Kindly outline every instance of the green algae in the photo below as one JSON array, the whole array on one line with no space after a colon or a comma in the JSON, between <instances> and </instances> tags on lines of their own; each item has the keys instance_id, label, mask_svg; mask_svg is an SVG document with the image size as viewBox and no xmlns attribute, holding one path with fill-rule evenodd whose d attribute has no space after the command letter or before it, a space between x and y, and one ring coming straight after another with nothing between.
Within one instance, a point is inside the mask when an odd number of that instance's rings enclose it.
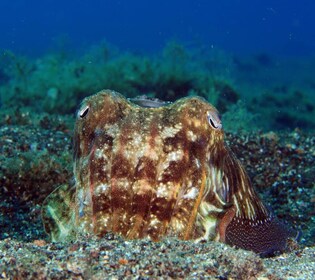
<instances>
[{"instance_id":1,"label":"green algae","mask_svg":"<svg viewBox=\"0 0 315 280\"><path fill-rule=\"evenodd\" d=\"M315 60L293 62L292 60L276 59L264 54L253 55L251 59L232 55L215 48L208 48L204 47L194 48L186 47L177 42L170 42L159 52L152 54L143 54L121 51L105 43L94 46L80 54L69 54L65 50L52 52L37 58L21 56L5 50L0 57L0 98L2 105L2 111L11 108L19 109L27 108L32 112L62 115L67 114L73 114L78 105L84 97L106 88L125 93L129 97L144 95L168 101L173 101L184 96L195 95L201 96L218 108L221 114L228 113L226 117L226 127L235 131L247 127L251 129L282 129L299 127L304 129L313 130L315 126L313 116L315 108L315 101L312 93L314 88L311 78L311 74L315 68ZM231 117L234 113L238 114L236 119ZM235 105L242 99L242 105ZM288 80L290 73L295 76Z\"/></svg>"},{"instance_id":2,"label":"green algae","mask_svg":"<svg viewBox=\"0 0 315 280\"><path fill-rule=\"evenodd\" d=\"M5 107L23 107L28 106L39 112L51 112L62 114L73 112L82 98L105 88L110 88L125 93L130 97L146 94L165 100L173 101L181 97L192 94L196 94L215 101L222 90L222 96L226 95L224 87L220 87L221 81L228 85L228 76L223 78L221 72L218 68L218 76L212 67L207 66L205 62L198 62L196 55L178 44L173 42L166 46L162 53L155 55L138 55L126 52L118 54L110 50L108 46L101 45L78 57L65 56L64 54L49 54L33 60L18 56L10 52L4 52L2 59L2 64L6 64L6 74L10 77L9 81L2 85L0 89L2 101ZM226 69L233 66L232 65L226 65Z\"/></svg>"}]
</instances>

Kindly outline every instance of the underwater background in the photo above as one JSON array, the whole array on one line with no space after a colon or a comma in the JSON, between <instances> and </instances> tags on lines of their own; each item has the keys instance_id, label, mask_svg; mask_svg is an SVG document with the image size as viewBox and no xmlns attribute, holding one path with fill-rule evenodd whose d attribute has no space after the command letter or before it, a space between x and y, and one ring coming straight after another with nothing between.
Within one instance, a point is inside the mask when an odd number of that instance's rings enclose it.
<instances>
[{"instance_id":1,"label":"underwater background","mask_svg":"<svg viewBox=\"0 0 315 280\"><path fill-rule=\"evenodd\" d=\"M129 98L144 95L172 102L184 96L200 95L219 109L222 119L227 143L244 165L259 193L279 218L301 233L299 244L283 262L264 261L250 255L237 269L232 264L243 257L228 251L229 257L220 248L222 271L211 268L209 273L203 266L199 275L194 268L182 268L167 254L171 274L164 274L159 270L150 275L175 277L212 276L242 278L279 273L279 277L298 279L299 258L306 273L314 271L315 248L315 64L315 2L310 0L295 1L291 0L267 1L252 0L194 1L132 1L82 0L78 1L42 0L1 0L0 5L0 219L0 277L30 278L39 276L35 272L41 271L45 277L55 279L82 275L72 267L58 271L39 262L41 258L48 258L58 250L66 255L86 246L94 252L99 244L95 240L89 245L78 244L75 249L62 245L50 246L42 225L40 216L41 206L46 196L59 185L72 180L72 140L75 114L83 98L104 89L113 89ZM36 262L15 254L18 247L34 253L33 246L44 246ZM113 245L101 244L114 254L113 260L119 262L119 255L127 250L113 236ZM166 247L170 250L188 250L184 245L167 241ZM109 268L126 276L127 267L116 263ZM146 246L147 250L159 250L156 245L140 241L130 246ZM99 254L88 264L97 270ZM146 277L147 264L138 263ZM212 254L202 243L202 253ZM196 257L194 265L205 265ZM64 255L58 255L56 261L63 259ZM162 264L157 260L156 267ZM191 260L189 255L183 259ZM297 268L291 267L294 262Z\"/></svg>"},{"instance_id":2,"label":"underwater background","mask_svg":"<svg viewBox=\"0 0 315 280\"><path fill-rule=\"evenodd\" d=\"M263 129L314 128L314 103L315 36L313 12L315 5L312 1L303 1L299 4L293 1L197 1L193 3L189 1L52 1L11 1L5 0L0 3L1 58L0 83L2 107L30 107L36 111L63 114L73 113L82 98L104 88L116 89L129 97L144 94L167 100L174 100L183 96L196 94L204 97L218 107L219 111L228 119L237 112L238 117L246 116L247 124L240 120L234 121L233 128ZM35 98L37 103L29 101Z\"/></svg>"}]
</instances>

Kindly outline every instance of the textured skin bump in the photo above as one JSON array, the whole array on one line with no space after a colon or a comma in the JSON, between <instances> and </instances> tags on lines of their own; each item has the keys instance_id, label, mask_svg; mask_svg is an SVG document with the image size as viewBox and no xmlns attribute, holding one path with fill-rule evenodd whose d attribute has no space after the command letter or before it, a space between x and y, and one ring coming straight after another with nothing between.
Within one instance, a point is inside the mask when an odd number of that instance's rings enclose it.
<instances>
[{"instance_id":1,"label":"textured skin bump","mask_svg":"<svg viewBox=\"0 0 315 280\"><path fill-rule=\"evenodd\" d=\"M147 238L157 241L166 236L174 236L181 239L208 240L216 240L260 253L284 249L288 237L292 236L292 232L280 224L270 213L259 198L242 166L224 142L224 134L217 110L203 99L198 97L184 98L170 104L142 97L132 102L116 92L105 90L85 99L78 111L74 136L74 186L62 186L52 193L44 202L42 214L45 229L53 240L68 240L82 234L102 236L108 232L113 232L121 235L128 239Z\"/></svg>"}]
</instances>

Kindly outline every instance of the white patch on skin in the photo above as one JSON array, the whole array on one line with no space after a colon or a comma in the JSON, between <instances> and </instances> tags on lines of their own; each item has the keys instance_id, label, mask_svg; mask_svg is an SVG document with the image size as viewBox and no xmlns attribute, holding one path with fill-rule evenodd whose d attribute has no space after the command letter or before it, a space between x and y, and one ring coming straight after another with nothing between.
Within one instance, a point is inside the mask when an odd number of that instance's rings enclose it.
<instances>
[{"instance_id":1,"label":"white patch on skin","mask_svg":"<svg viewBox=\"0 0 315 280\"><path fill-rule=\"evenodd\" d=\"M137 147L140 145L141 145L142 141L142 138L140 134L139 133L135 133L131 136L133 136L132 139L131 144L132 142L132 146Z\"/></svg>"},{"instance_id":2,"label":"white patch on skin","mask_svg":"<svg viewBox=\"0 0 315 280\"><path fill-rule=\"evenodd\" d=\"M101 194L106 192L109 187L109 185L107 184L99 184L101 185L97 185L95 188L95 190L94 194L97 195Z\"/></svg>"},{"instance_id":3,"label":"white patch on skin","mask_svg":"<svg viewBox=\"0 0 315 280\"><path fill-rule=\"evenodd\" d=\"M243 199L242 192L239 191L237 194L238 194L241 202Z\"/></svg>"},{"instance_id":4,"label":"white patch on skin","mask_svg":"<svg viewBox=\"0 0 315 280\"><path fill-rule=\"evenodd\" d=\"M195 135L190 129L187 133L187 139L191 141L192 142L196 141L197 139L196 133Z\"/></svg>"},{"instance_id":5,"label":"white patch on skin","mask_svg":"<svg viewBox=\"0 0 315 280\"><path fill-rule=\"evenodd\" d=\"M200 120L195 118L193 119L189 119L188 122L189 125L193 125L194 127L198 128L204 123L200 121L202 120Z\"/></svg>"},{"instance_id":6,"label":"white patch on skin","mask_svg":"<svg viewBox=\"0 0 315 280\"><path fill-rule=\"evenodd\" d=\"M163 162L159 164L158 168L157 168L159 176L158 176L157 180L162 180L163 175L165 170L167 170L169 166L169 161L163 161Z\"/></svg>"},{"instance_id":7,"label":"white patch on skin","mask_svg":"<svg viewBox=\"0 0 315 280\"><path fill-rule=\"evenodd\" d=\"M156 229L158 224L159 224L159 221L155 215L150 215L150 218L149 227Z\"/></svg>"},{"instance_id":8,"label":"white patch on skin","mask_svg":"<svg viewBox=\"0 0 315 280\"><path fill-rule=\"evenodd\" d=\"M102 168L102 170L104 173L105 174L109 172L108 168L108 164L104 164Z\"/></svg>"},{"instance_id":9,"label":"white patch on skin","mask_svg":"<svg viewBox=\"0 0 315 280\"><path fill-rule=\"evenodd\" d=\"M126 160L131 161L132 161L135 156L135 152L132 150L128 150L127 147L123 150L123 155Z\"/></svg>"},{"instance_id":10,"label":"white patch on skin","mask_svg":"<svg viewBox=\"0 0 315 280\"><path fill-rule=\"evenodd\" d=\"M197 158L195 158L195 162L198 169L200 169L201 165L199 159Z\"/></svg>"},{"instance_id":11,"label":"white patch on skin","mask_svg":"<svg viewBox=\"0 0 315 280\"><path fill-rule=\"evenodd\" d=\"M204 201L202 201L199 207L199 213L202 217L206 217L210 215L209 214L221 213L222 211L222 209L217 207L213 205L208 202Z\"/></svg>"},{"instance_id":12,"label":"white patch on skin","mask_svg":"<svg viewBox=\"0 0 315 280\"><path fill-rule=\"evenodd\" d=\"M173 137L182 129L182 125L180 123L178 124L177 124L173 127L164 127L160 134L163 139Z\"/></svg>"},{"instance_id":13,"label":"white patch on skin","mask_svg":"<svg viewBox=\"0 0 315 280\"><path fill-rule=\"evenodd\" d=\"M95 158L99 159L105 156L104 155L103 149L101 149L97 148L95 151Z\"/></svg>"},{"instance_id":14,"label":"white patch on skin","mask_svg":"<svg viewBox=\"0 0 315 280\"><path fill-rule=\"evenodd\" d=\"M185 199L195 199L199 192L200 191L196 188L194 187L190 189L188 193L187 193L182 197Z\"/></svg>"},{"instance_id":15,"label":"white patch on skin","mask_svg":"<svg viewBox=\"0 0 315 280\"><path fill-rule=\"evenodd\" d=\"M169 153L168 154L166 159L168 162L173 161L178 161L182 159L183 157L183 151L181 150L176 150L178 151L173 151Z\"/></svg>"},{"instance_id":16,"label":"white patch on skin","mask_svg":"<svg viewBox=\"0 0 315 280\"><path fill-rule=\"evenodd\" d=\"M135 166L135 169L137 166L137 171L141 171L145 166L145 162L142 161L139 166L139 161L138 161Z\"/></svg>"},{"instance_id":17,"label":"white patch on skin","mask_svg":"<svg viewBox=\"0 0 315 280\"><path fill-rule=\"evenodd\" d=\"M159 175L157 179L158 180L162 180L162 177L165 172L167 172L168 168L169 168L170 162L175 161L179 161L183 159L184 153L182 150L176 150L178 151L173 151L167 154L166 158L162 162L161 161L157 167L157 172Z\"/></svg>"},{"instance_id":18,"label":"white patch on skin","mask_svg":"<svg viewBox=\"0 0 315 280\"><path fill-rule=\"evenodd\" d=\"M107 228L109 220L109 215L103 215L99 217L100 221L99 223L100 225L97 230L97 232L101 232L105 230Z\"/></svg>"},{"instance_id":19,"label":"white patch on skin","mask_svg":"<svg viewBox=\"0 0 315 280\"><path fill-rule=\"evenodd\" d=\"M130 185L131 183L129 179L127 178L117 178L116 180L116 184L117 188L118 188L123 191L130 190Z\"/></svg>"},{"instance_id":20,"label":"white patch on skin","mask_svg":"<svg viewBox=\"0 0 315 280\"><path fill-rule=\"evenodd\" d=\"M233 195L232 198L234 202L234 204L236 207L236 215L239 216L241 212L240 209L238 202L238 201L235 195Z\"/></svg>"},{"instance_id":21,"label":"white patch on skin","mask_svg":"<svg viewBox=\"0 0 315 280\"><path fill-rule=\"evenodd\" d=\"M172 217L170 225L170 229L175 229L173 230L177 233L176 234L184 231L184 229L185 229L182 221L176 217Z\"/></svg>"},{"instance_id":22,"label":"white patch on skin","mask_svg":"<svg viewBox=\"0 0 315 280\"><path fill-rule=\"evenodd\" d=\"M120 127L119 129L118 124L106 124L103 129L104 129L105 132L106 130L106 134L107 134L115 139L120 132Z\"/></svg>"},{"instance_id":23,"label":"white patch on skin","mask_svg":"<svg viewBox=\"0 0 315 280\"><path fill-rule=\"evenodd\" d=\"M250 219L255 220L256 215L255 214L255 210L251 202L246 198L246 204L248 208L247 208L250 218Z\"/></svg>"},{"instance_id":24,"label":"white patch on skin","mask_svg":"<svg viewBox=\"0 0 315 280\"><path fill-rule=\"evenodd\" d=\"M204 235L197 239L196 240L195 242L199 242L203 240L213 240L215 236L217 224L217 219L213 217L209 216L210 217L205 217L205 219L203 219L201 223L202 223L203 227L205 230L205 231Z\"/></svg>"},{"instance_id":25,"label":"white patch on skin","mask_svg":"<svg viewBox=\"0 0 315 280\"><path fill-rule=\"evenodd\" d=\"M131 136L132 136L130 141L129 142L124 144L123 154L126 159L134 164L136 167L140 158L145 157L149 158L153 160L157 160L159 159L159 155L156 150L157 149L150 147L151 136L144 136L139 133L134 132ZM159 147L161 144L158 137L154 139L155 143L155 146ZM143 168L144 166L140 167Z\"/></svg>"},{"instance_id":26,"label":"white patch on skin","mask_svg":"<svg viewBox=\"0 0 315 280\"><path fill-rule=\"evenodd\" d=\"M167 186L164 184L159 184L159 187L157 188L156 195L158 197L167 197L168 192L167 190Z\"/></svg>"},{"instance_id":27,"label":"white patch on skin","mask_svg":"<svg viewBox=\"0 0 315 280\"><path fill-rule=\"evenodd\" d=\"M160 147L159 146L158 137L153 138L151 135L146 137L145 144L143 147L144 156L148 157L148 158L153 160L156 161L159 159L159 151L156 150L156 146ZM153 148L149 143L152 141L155 143Z\"/></svg>"}]
</instances>

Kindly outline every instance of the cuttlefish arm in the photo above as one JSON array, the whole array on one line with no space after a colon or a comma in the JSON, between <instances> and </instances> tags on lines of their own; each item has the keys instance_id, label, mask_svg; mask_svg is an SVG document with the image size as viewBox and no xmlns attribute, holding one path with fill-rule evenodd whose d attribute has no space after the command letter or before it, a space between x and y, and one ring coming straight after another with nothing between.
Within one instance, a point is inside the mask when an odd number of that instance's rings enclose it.
<instances>
[{"instance_id":1,"label":"cuttlefish arm","mask_svg":"<svg viewBox=\"0 0 315 280\"><path fill-rule=\"evenodd\" d=\"M75 229L74 225L75 217L75 211L71 211L74 207L74 201L75 187L76 186L72 185L65 184L60 186L51 193L43 202L41 214L44 227L46 233L50 235L52 241L67 241L71 239L75 234Z\"/></svg>"},{"instance_id":2,"label":"cuttlefish arm","mask_svg":"<svg viewBox=\"0 0 315 280\"><path fill-rule=\"evenodd\" d=\"M297 232L289 228L278 220L276 216L264 205L252 185L245 171L241 164L227 147L224 147L225 151L225 155L221 161L223 171L223 175L222 179L226 188L222 190L221 195L226 201L227 205L227 209L222 213L217 227L217 231L219 235L219 240L228 244L248 250L251 250L262 255L270 255L284 250L287 246L288 238L297 239Z\"/></svg>"}]
</instances>

